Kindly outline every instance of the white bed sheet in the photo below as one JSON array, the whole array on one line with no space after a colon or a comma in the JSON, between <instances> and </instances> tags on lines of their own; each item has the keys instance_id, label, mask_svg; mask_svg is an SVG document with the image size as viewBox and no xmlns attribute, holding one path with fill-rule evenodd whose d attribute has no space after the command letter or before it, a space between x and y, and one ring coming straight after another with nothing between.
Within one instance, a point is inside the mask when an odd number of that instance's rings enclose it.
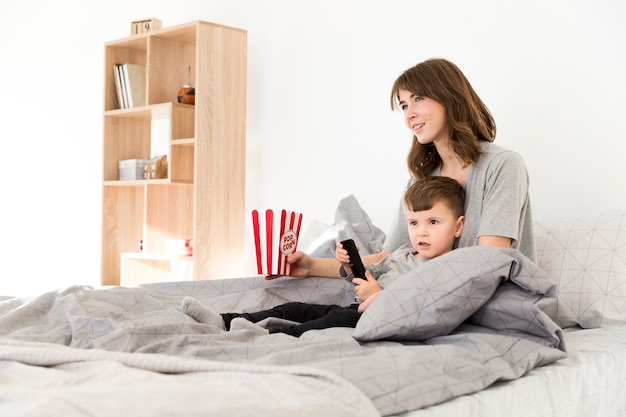
<instances>
[{"instance_id":1,"label":"white bed sheet","mask_svg":"<svg viewBox=\"0 0 626 417\"><path fill-rule=\"evenodd\" d=\"M459 397L445 403L404 414L403 417L446 417L453 416L476 417L536 417L557 417L626 416L626 327L587 329L570 328L565 329L565 339L569 357L543 367L534 369L525 376L513 381L497 383L490 387L475 394Z\"/></svg>"}]
</instances>

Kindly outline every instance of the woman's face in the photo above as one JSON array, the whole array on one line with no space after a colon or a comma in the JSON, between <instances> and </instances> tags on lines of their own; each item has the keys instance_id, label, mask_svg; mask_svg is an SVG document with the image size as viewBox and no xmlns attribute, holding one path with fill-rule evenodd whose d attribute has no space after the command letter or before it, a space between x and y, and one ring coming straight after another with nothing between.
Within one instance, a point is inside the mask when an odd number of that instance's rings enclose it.
<instances>
[{"instance_id":1,"label":"woman's face","mask_svg":"<svg viewBox=\"0 0 626 417\"><path fill-rule=\"evenodd\" d=\"M445 108L438 102L427 97L420 97L406 90L399 89L399 106L403 112L406 126L411 130L416 137L419 143L426 144L447 141L449 137L447 130Z\"/></svg>"}]
</instances>

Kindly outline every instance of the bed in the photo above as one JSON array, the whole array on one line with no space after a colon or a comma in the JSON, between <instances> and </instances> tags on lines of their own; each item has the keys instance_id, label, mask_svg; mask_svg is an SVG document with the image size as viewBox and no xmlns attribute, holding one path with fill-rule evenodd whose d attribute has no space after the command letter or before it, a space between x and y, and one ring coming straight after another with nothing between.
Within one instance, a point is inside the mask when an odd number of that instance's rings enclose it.
<instances>
[{"instance_id":1,"label":"bed","mask_svg":"<svg viewBox=\"0 0 626 417\"><path fill-rule=\"evenodd\" d=\"M159 283L128 287L99 288L75 286L29 297L0 296L0 416L170 416L174 415L267 416L536 416L626 416L626 211L612 211L585 217L566 219L548 224L536 222L538 260L536 264L512 250L479 247L455 250L398 279L368 308L355 329L338 328L310 331L299 338L265 332L265 323L254 324L238 319L229 333L221 330L181 306L185 303L208 305L221 312L258 310L289 301L348 304L355 298L350 282L323 278L265 280L262 276L216 280ZM340 202L334 223L301 240L315 256L331 256L335 239L353 237L364 252L378 250L384 234L374 226L352 195Z\"/></svg>"}]
</instances>

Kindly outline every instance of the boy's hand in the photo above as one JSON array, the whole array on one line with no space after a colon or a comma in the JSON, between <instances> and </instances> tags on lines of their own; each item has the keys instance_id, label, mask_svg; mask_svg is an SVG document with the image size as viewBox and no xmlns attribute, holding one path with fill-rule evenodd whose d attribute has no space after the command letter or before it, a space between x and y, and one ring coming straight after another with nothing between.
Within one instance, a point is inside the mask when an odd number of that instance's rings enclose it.
<instances>
[{"instance_id":1,"label":"boy's hand","mask_svg":"<svg viewBox=\"0 0 626 417\"><path fill-rule=\"evenodd\" d=\"M377 281L371 274L369 270L366 270L366 280L359 278L354 278L352 281L355 286L355 293L357 297L360 302L364 302L368 297L377 292L382 291L382 288Z\"/></svg>"},{"instance_id":2,"label":"boy's hand","mask_svg":"<svg viewBox=\"0 0 626 417\"><path fill-rule=\"evenodd\" d=\"M353 273L350 264L350 258L347 250L343 248L341 241L336 242L336 249L335 253L336 259L342 266L345 272L348 274ZM357 251L361 249L357 245Z\"/></svg>"},{"instance_id":3,"label":"boy's hand","mask_svg":"<svg viewBox=\"0 0 626 417\"><path fill-rule=\"evenodd\" d=\"M363 302L358 306L358 311L359 313L363 313L367 308L378 296L383 291L379 291L371 295Z\"/></svg>"},{"instance_id":4,"label":"boy's hand","mask_svg":"<svg viewBox=\"0 0 626 417\"><path fill-rule=\"evenodd\" d=\"M344 268L348 267L347 271L349 271L350 259L347 250L344 249L342 244L339 240L336 244L336 249L335 254L336 258L344 267Z\"/></svg>"}]
</instances>

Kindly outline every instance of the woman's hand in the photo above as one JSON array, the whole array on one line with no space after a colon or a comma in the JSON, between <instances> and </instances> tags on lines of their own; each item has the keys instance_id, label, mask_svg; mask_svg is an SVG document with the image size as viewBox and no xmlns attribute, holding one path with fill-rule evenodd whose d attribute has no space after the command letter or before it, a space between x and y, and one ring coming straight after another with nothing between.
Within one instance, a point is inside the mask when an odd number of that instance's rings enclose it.
<instances>
[{"instance_id":1,"label":"woman's hand","mask_svg":"<svg viewBox=\"0 0 626 417\"><path fill-rule=\"evenodd\" d=\"M291 265L291 271L289 276L298 278L302 277L306 277L311 275L311 268L313 264L314 260L311 256L300 251L296 251L287 257L287 263ZM266 280L270 280L278 278L284 275L267 275L265 278Z\"/></svg>"},{"instance_id":2,"label":"woman's hand","mask_svg":"<svg viewBox=\"0 0 626 417\"><path fill-rule=\"evenodd\" d=\"M355 284L355 292L356 296L359 301L364 302L367 298L373 294L382 290L382 288L371 274L367 269L365 275L367 279L355 278L351 281Z\"/></svg>"}]
</instances>

